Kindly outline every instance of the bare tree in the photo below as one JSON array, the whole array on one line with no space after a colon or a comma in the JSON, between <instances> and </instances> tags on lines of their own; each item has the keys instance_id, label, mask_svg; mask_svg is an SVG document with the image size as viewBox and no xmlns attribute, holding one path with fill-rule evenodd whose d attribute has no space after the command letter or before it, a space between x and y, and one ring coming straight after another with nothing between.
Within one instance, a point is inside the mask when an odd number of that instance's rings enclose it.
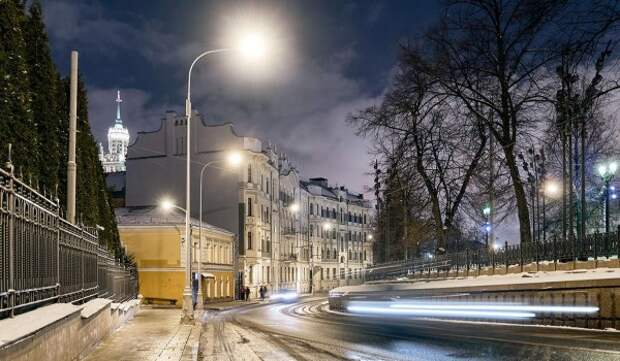
<instances>
[{"instance_id":1,"label":"bare tree","mask_svg":"<svg viewBox=\"0 0 620 361\"><path fill-rule=\"evenodd\" d=\"M380 143L388 139L395 145L384 155L390 159L396 169L403 174L414 174L421 180L428 198L434 233L437 238L437 252L445 252L448 234L453 230L453 223L466 196L466 192L484 152L487 138L482 119L455 103L454 99L431 90L439 84L432 76L434 72L427 69L433 67L434 61L426 60L420 50L413 47L404 47L398 73L395 77L393 86L380 106L371 107L354 115L350 119L358 128L359 135L371 136Z\"/></svg>"}]
</instances>

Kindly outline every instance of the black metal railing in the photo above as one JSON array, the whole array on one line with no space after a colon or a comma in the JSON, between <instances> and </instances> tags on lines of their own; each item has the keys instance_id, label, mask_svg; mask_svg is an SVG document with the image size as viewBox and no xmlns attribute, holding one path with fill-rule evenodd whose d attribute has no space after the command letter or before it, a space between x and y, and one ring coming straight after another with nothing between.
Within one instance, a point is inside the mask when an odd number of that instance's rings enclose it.
<instances>
[{"instance_id":1,"label":"black metal railing","mask_svg":"<svg viewBox=\"0 0 620 361\"><path fill-rule=\"evenodd\" d=\"M582 243L574 240L563 240L553 237L548 242L535 242L513 245L507 243L491 248L481 248L474 250L466 250L439 256L428 255L423 257L378 264L365 269L365 280L378 280L429 275L433 272L446 275L453 274L469 275L471 270L480 270L488 267L494 274L497 268L507 270L511 267L519 267L521 272L526 265L536 264L537 268L542 263L553 263L557 269L557 263L563 263L592 260L597 267L599 260L620 256L620 225L615 232L587 234Z\"/></svg>"},{"instance_id":2,"label":"black metal railing","mask_svg":"<svg viewBox=\"0 0 620 361\"><path fill-rule=\"evenodd\" d=\"M27 310L49 302L82 302L95 297L108 297L118 302L135 296L137 292L136 271L120 264L105 250L99 247L96 231L70 224L60 216L60 206L58 200L52 200L26 184L15 176L9 163L8 170L0 169L0 318L13 315L17 311Z\"/></svg>"}]
</instances>

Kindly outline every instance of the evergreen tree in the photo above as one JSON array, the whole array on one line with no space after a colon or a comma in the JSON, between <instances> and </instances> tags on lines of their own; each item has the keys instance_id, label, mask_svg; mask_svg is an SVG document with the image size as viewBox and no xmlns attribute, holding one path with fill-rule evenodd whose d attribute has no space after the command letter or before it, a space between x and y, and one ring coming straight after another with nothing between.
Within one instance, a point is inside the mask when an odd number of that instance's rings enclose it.
<instances>
[{"instance_id":1,"label":"evergreen tree","mask_svg":"<svg viewBox=\"0 0 620 361\"><path fill-rule=\"evenodd\" d=\"M65 143L59 143L59 134L61 125L58 104L58 77L51 57L47 34L43 23L41 6L39 1L34 1L30 8L30 15L25 23L24 36L27 45L26 58L29 71L29 83L32 96L31 110L39 140L37 152L39 156L38 163L39 182L40 186L53 191L59 182L58 173L61 162L60 153L60 147Z\"/></svg>"},{"instance_id":2,"label":"evergreen tree","mask_svg":"<svg viewBox=\"0 0 620 361\"><path fill-rule=\"evenodd\" d=\"M87 94L84 84L80 79L78 86L78 111L77 158L77 201L76 210L80 221L89 226L101 225L105 230L99 232L99 243L118 252L120 245L119 237L109 194L106 188L102 165L99 160L96 142L91 132L88 117L88 103Z\"/></svg>"},{"instance_id":3,"label":"evergreen tree","mask_svg":"<svg viewBox=\"0 0 620 361\"><path fill-rule=\"evenodd\" d=\"M3 162L7 157L8 143L13 144L13 154L12 158L18 174L23 173L25 179L38 176L37 147L38 142L36 128L32 118L31 103L31 98L28 75L29 71L26 59L26 47L23 30L26 19L22 2L17 0L0 0L0 134L2 135L0 145L0 158Z\"/></svg>"},{"instance_id":4,"label":"evergreen tree","mask_svg":"<svg viewBox=\"0 0 620 361\"><path fill-rule=\"evenodd\" d=\"M36 0L31 6L27 17L22 0L0 0L0 158L1 163L7 159L8 143L13 144L13 162L18 171L22 168L25 181L30 178L51 191L58 185L58 195L62 209L66 209L66 192L68 147L69 89L70 82L68 76L61 79L52 61L40 3ZM84 83L80 80L78 86L78 118L76 143L77 183L77 199L76 210L79 223L93 227L99 225L105 228L99 235L99 242L127 262L131 261L120 247L119 235L101 164L99 160L97 146L88 122L88 100Z\"/></svg>"}]
</instances>

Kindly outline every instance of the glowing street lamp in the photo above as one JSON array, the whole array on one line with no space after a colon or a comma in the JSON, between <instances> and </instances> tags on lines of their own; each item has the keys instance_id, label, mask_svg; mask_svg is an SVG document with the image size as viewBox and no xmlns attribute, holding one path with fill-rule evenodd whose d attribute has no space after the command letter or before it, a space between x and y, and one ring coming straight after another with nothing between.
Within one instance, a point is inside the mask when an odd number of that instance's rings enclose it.
<instances>
[{"instance_id":1,"label":"glowing street lamp","mask_svg":"<svg viewBox=\"0 0 620 361\"><path fill-rule=\"evenodd\" d=\"M299 211L299 204L297 203L293 203L289 206L289 210L294 213L300 212Z\"/></svg>"},{"instance_id":2,"label":"glowing street lamp","mask_svg":"<svg viewBox=\"0 0 620 361\"><path fill-rule=\"evenodd\" d=\"M486 224L484 228L486 232L485 239L486 246L488 249L489 245L490 233L492 229L491 224L491 215L492 209L490 205L486 205L482 210L483 215L486 217Z\"/></svg>"},{"instance_id":3,"label":"glowing street lamp","mask_svg":"<svg viewBox=\"0 0 620 361\"><path fill-rule=\"evenodd\" d=\"M546 197L555 198L559 195L561 190L561 186L555 180L549 179L544 182L541 189L542 195L542 216L543 224L542 228L543 234L543 242L546 242Z\"/></svg>"},{"instance_id":4,"label":"glowing street lamp","mask_svg":"<svg viewBox=\"0 0 620 361\"><path fill-rule=\"evenodd\" d=\"M557 182L550 180L548 180L544 185L543 190L544 194L551 197L555 197L559 194L560 190L560 186Z\"/></svg>"},{"instance_id":5,"label":"glowing street lamp","mask_svg":"<svg viewBox=\"0 0 620 361\"><path fill-rule=\"evenodd\" d=\"M185 213L187 213L185 209L176 205L171 199L165 198L160 201L159 206L162 209L167 212L171 211L173 209L177 209Z\"/></svg>"},{"instance_id":6,"label":"glowing street lamp","mask_svg":"<svg viewBox=\"0 0 620 361\"><path fill-rule=\"evenodd\" d=\"M188 71L187 94L185 104L186 126L186 141L187 145L186 152L186 209L191 210L191 183L190 181L191 157L191 79L192 69L199 60L208 55L226 52L235 52L246 58L259 57L263 57L266 52L265 46L266 42L261 35L248 32L243 35L237 43L234 48L223 48L205 51L197 56L191 64ZM188 322L193 320L193 312L192 291L191 286L192 280L191 275L186 275L185 286L183 293L183 321ZM186 212L185 222L186 234L186 240L190 238L190 213ZM187 259L191 261L191 247L187 248Z\"/></svg>"},{"instance_id":7,"label":"glowing street lamp","mask_svg":"<svg viewBox=\"0 0 620 361\"><path fill-rule=\"evenodd\" d=\"M609 183L613 178L618 168L618 164L614 161L604 164L599 164L597 168L598 172L602 179L604 183L604 191L605 225L605 232L608 233L610 232L610 216L609 211L610 187Z\"/></svg>"}]
</instances>

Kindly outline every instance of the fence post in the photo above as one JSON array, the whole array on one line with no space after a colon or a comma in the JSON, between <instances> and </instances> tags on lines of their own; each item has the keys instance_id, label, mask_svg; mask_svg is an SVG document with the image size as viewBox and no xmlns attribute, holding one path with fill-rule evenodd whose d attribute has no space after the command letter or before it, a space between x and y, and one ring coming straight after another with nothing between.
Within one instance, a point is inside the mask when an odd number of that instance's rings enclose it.
<instances>
[{"instance_id":1,"label":"fence post","mask_svg":"<svg viewBox=\"0 0 620 361\"><path fill-rule=\"evenodd\" d=\"M534 247L536 247L536 256L535 254L536 260L536 272L538 272L538 256L539 256L538 252L540 247L540 243L537 241L535 242L534 243Z\"/></svg>"},{"instance_id":2,"label":"fence post","mask_svg":"<svg viewBox=\"0 0 620 361\"><path fill-rule=\"evenodd\" d=\"M595 266L596 269L598 257L598 253L597 251L599 234L597 230L593 238L593 255Z\"/></svg>"},{"instance_id":3,"label":"fence post","mask_svg":"<svg viewBox=\"0 0 620 361\"><path fill-rule=\"evenodd\" d=\"M518 247L519 247L520 255L520 270L522 273L524 269L524 265L523 248L523 244L519 244Z\"/></svg>"},{"instance_id":4,"label":"fence post","mask_svg":"<svg viewBox=\"0 0 620 361\"><path fill-rule=\"evenodd\" d=\"M56 255L56 293L57 299L56 297L57 303L60 299L61 292L60 275L60 253L61 231L61 224L60 203L58 197L56 197L56 202L58 207L56 214L56 225L57 223L56 232L56 249L54 250Z\"/></svg>"},{"instance_id":5,"label":"fence post","mask_svg":"<svg viewBox=\"0 0 620 361\"><path fill-rule=\"evenodd\" d=\"M504 255L505 261L505 274L508 274L509 265L508 254L508 243L509 242L505 241Z\"/></svg>"},{"instance_id":6,"label":"fence post","mask_svg":"<svg viewBox=\"0 0 620 361\"><path fill-rule=\"evenodd\" d=\"M492 273L494 276L495 272L495 248L493 247L490 252L491 252L491 259Z\"/></svg>"},{"instance_id":7,"label":"fence post","mask_svg":"<svg viewBox=\"0 0 620 361\"><path fill-rule=\"evenodd\" d=\"M607 260L609 261L612 255L611 244L613 242L610 242L610 237L612 234L613 233L607 232L605 238L605 247L607 256Z\"/></svg>"},{"instance_id":8,"label":"fence post","mask_svg":"<svg viewBox=\"0 0 620 361\"><path fill-rule=\"evenodd\" d=\"M617 226L616 239L616 255L618 260L620 260L620 225Z\"/></svg>"},{"instance_id":9,"label":"fence post","mask_svg":"<svg viewBox=\"0 0 620 361\"><path fill-rule=\"evenodd\" d=\"M554 235L553 240L553 253L554 267L554 271L557 271L557 257L558 259L557 252L557 235Z\"/></svg>"},{"instance_id":10,"label":"fence post","mask_svg":"<svg viewBox=\"0 0 620 361\"><path fill-rule=\"evenodd\" d=\"M7 165L10 175L9 184L8 201L9 223L9 277L8 298L10 313L10 317L14 317L14 309L16 301L15 296L15 218L15 207L14 168L9 157L9 161ZM11 152L9 144L9 154Z\"/></svg>"},{"instance_id":11,"label":"fence post","mask_svg":"<svg viewBox=\"0 0 620 361\"><path fill-rule=\"evenodd\" d=\"M469 253L469 248L467 248L466 251L466 277L469 277L470 262Z\"/></svg>"}]
</instances>

